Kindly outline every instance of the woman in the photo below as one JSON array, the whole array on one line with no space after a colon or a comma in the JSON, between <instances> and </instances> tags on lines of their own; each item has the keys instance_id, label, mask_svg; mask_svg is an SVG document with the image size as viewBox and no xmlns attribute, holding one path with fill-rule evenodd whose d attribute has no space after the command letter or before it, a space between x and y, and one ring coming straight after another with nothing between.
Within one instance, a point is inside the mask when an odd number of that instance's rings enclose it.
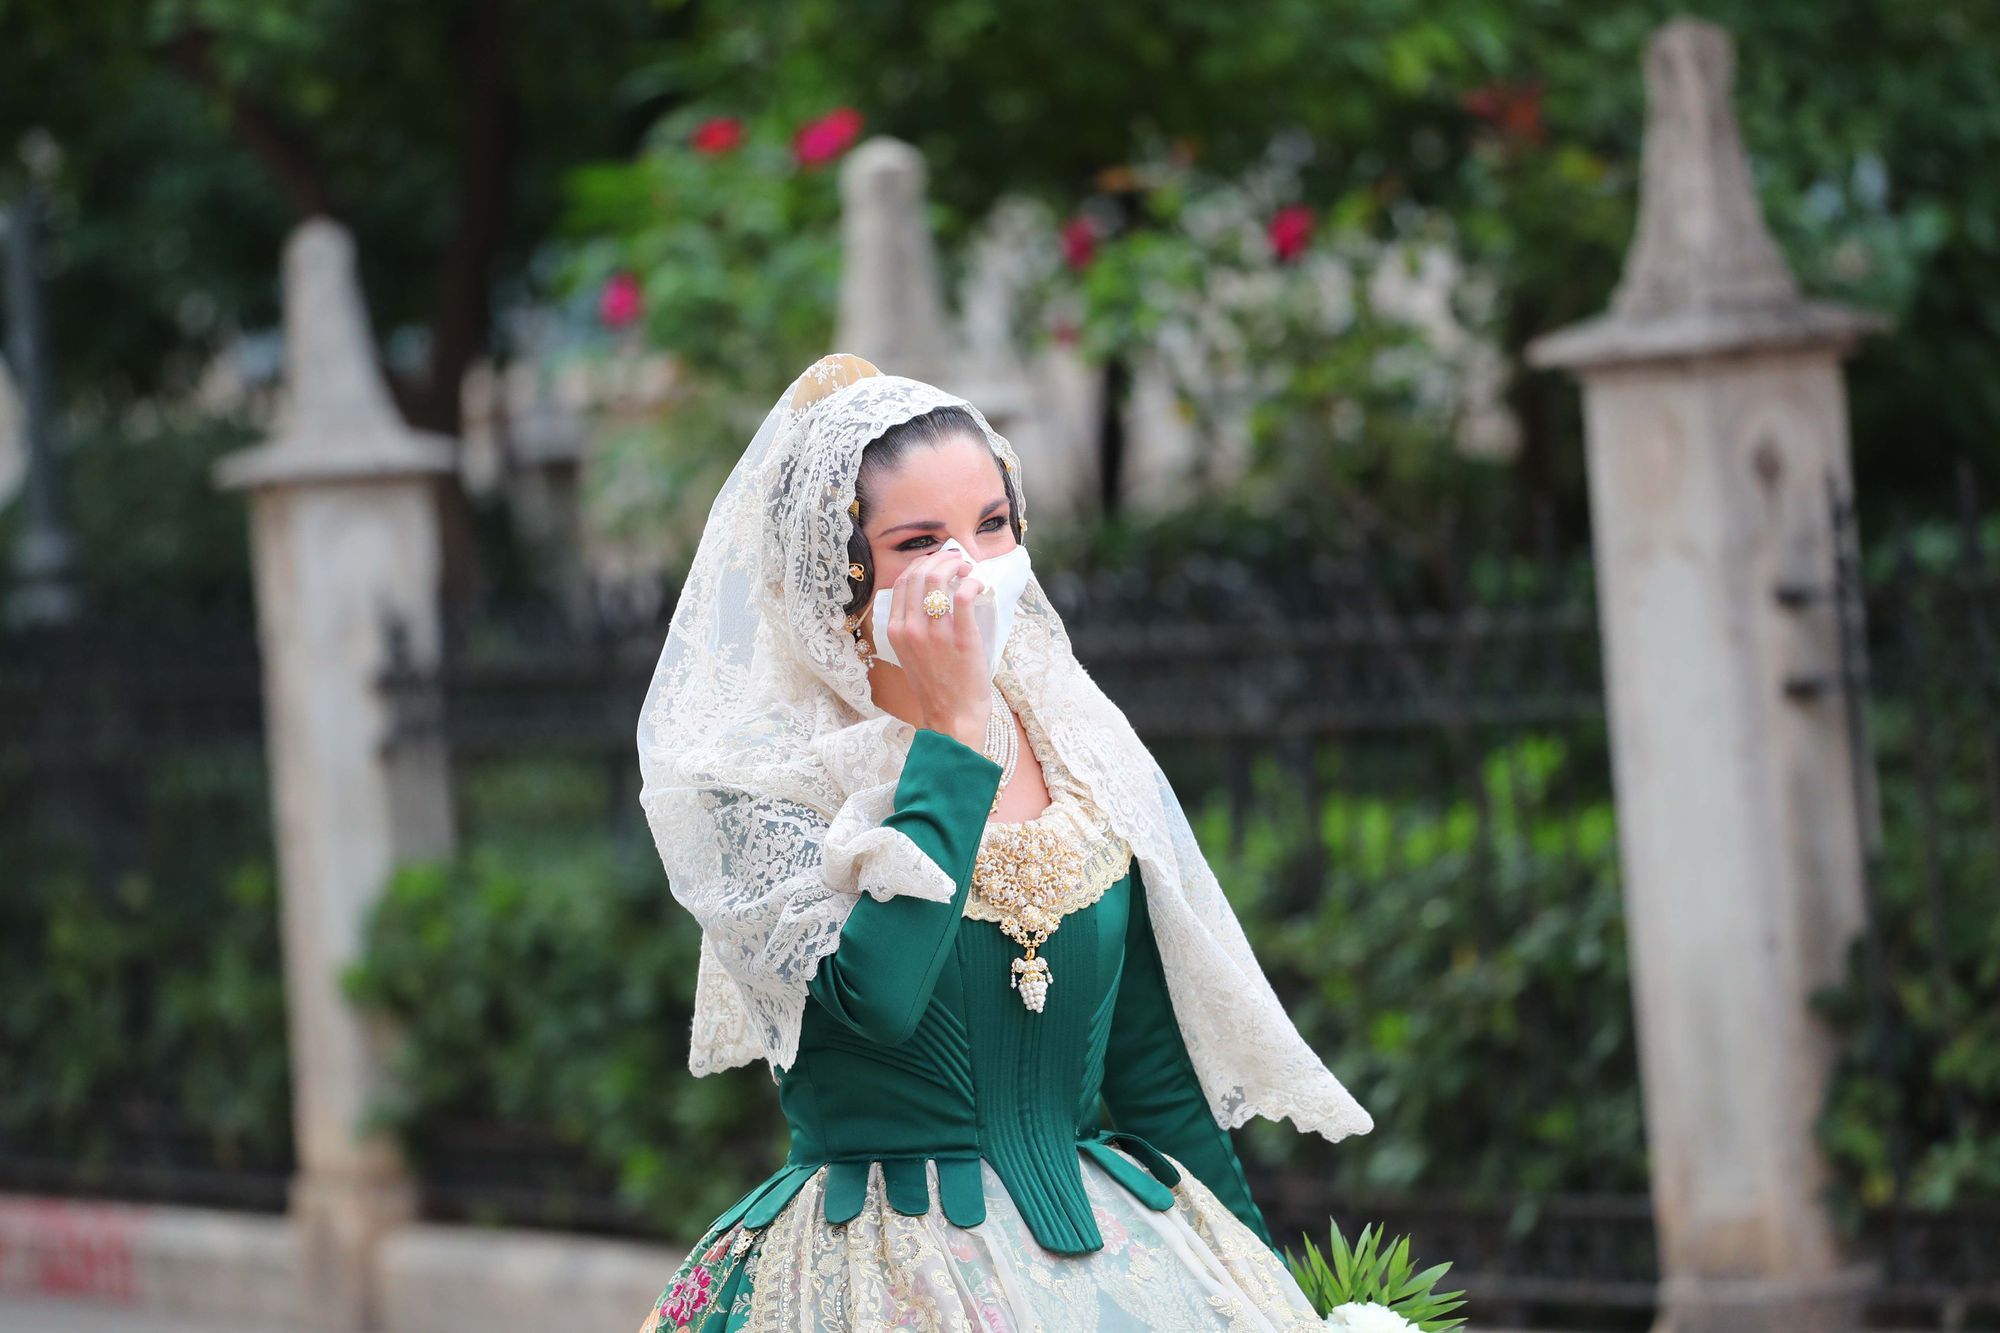
<instances>
[{"instance_id":1,"label":"woman","mask_svg":"<svg viewBox=\"0 0 2000 1333\"><path fill-rule=\"evenodd\" d=\"M689 1065L696 1076L765 1058L793 1136L785 1165L710 1224L641 1329L1264 1330L1317 1326L1316 1315L1275 1252L1226 1131L1259 1114L1338 1140L1373 1122L1305 1044L1269 988L1158 764L1074 658L1066 631L1026 564L1024 499L1015 451L968 402L844 355L809 367L775 405L717 497L670 629L639 726L644 806L675 895L703 927Z\"/></svg>"}]
</instances>

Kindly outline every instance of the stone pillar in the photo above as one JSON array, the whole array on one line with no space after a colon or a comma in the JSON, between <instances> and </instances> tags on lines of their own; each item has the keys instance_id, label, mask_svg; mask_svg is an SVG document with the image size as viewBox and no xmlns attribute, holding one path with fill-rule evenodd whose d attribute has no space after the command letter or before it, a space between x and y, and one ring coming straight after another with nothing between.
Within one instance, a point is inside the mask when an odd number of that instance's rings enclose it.
<instances>
[{"instance_id":1,"label":"stone pillar","mask_svg":"<svg viewBox=\"0 0 2000 1333\"><path fill-rule=\"evenodd\" d=\"M1662 1279L1659 1333L1859 1328L1868 1268L1846 1263L1819 1195L1826 1170L1812 1135L1835 1050L1806 1004L1809 991L1842 976L1844 947L1864 926L1859 819L1840 695L1788 698L1787 677L1838 674L1838 629L1829 597L1789 611L1773 595L1782 584L1827 589L1835 557L1828 496L1851 485L1841 357L1875 318L1801 297L1759 214L1730 101L1734 54L1725 32L1705 23L1677 19L1656 32L1645 59L1649 106L1638 230L1609 314L1534 342L1530 362L1576 372L1585 392L1587 456L1608 683L1620 841Z\"/></svg>"},{"instance_id":2,"label":"stone pillar","mask_svg":"<svg viewBox=\"0 0 2000 1333\"><path fill-rule=\"evenodd\" d=\"M221 462L218 482L251 493L251 529L279 868L298 1174L290 1202L301 1243L302 1319L315 1327L370 1328L377 1308L371 1277L374 1246L384 1231L414 1214L414 1190L390 1142L359 1130L363 1110L384 1079L383 1039L343 999L338 975L358 953L360 926L396 863L450 850L453 824L448 767L441 748L401 745L385 750L386 707L376 688L394 621L417 665L435 664L439 648L440 553L433 485L453 460L448 441L411 432L398 418L378 369L347 232L329 220L312 220L293 232L284 256L287 398L284 421L274 440Z\"/></svg>"},{"instance_id":3,"label":"stone pillar","mask_svg":"<svg viewBox=\"0 0 2000 1333\"><path fill-rule=\"evenodd\" d=\"M842 259L836 350L858 354L887 372L948 386L958 366L927 217L927 173L920 150L900 140L878 136L857 147L841 165Z\"/></svg>"},{"instance_id":4,"label":"stone pillar","mask_svg":"<svg viewBox=\"0 0 2000 1333\"><path fill-rule=\"evenodd\" d=\"M1032 507L1043 519L1071 517L1095 508L1094 430L1103 375L1067 349L1056 349L1031 366L1023 363L1008 340L1007 326L1018 275L1009 274L1005 245L988 244L974 255L965 297L969 313L964 334L949 314L926 212L927 171L919 149L880 135L857 147L842 164L842 266L838 322L833 350L860 354L884 371L932 382L971 401L1016 449L1031 479Z\"/></svg>"}]
</instances>

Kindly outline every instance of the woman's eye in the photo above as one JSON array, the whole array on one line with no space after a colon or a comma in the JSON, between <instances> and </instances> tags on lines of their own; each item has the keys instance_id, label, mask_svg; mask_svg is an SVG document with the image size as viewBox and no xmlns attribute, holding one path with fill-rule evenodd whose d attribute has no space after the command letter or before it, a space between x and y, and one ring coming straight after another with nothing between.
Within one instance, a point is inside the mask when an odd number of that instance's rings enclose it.
<instances>
[{"instance_id":1,"label":"woman's eye","mask_svg":"<svg viewBox=\"0 0 2000 1333\"><path fill-rule=\"evenodd\" d=\"M929 536L919 536L900 544L896 549L903 551L916 551L925 549L926 545L936 543L936 538ZM987 519L981 526L980 531L997 531L1006 524L1007 519L1004 514L995 514Z\"/></svg>"}]
</instances>

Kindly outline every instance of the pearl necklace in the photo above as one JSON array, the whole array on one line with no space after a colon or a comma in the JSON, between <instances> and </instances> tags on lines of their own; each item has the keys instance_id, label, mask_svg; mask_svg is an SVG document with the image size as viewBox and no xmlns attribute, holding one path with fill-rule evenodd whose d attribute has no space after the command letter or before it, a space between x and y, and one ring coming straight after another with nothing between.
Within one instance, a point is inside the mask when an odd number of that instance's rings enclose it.
<instances>
[{"instance_id":1,"label":"pearl necklace","mask_svg":"<svg viewBox=\"0 0 2000 1333\"><path fill-rule=\"evenodd\" d=\"M1010 706L996 684L989 681L991 706L986 724L983 751L989 758L1002 765L1002 771L989 812L997 811L1001 795L1014 773L1017 764L1019 745Z\"/></svg>"},{"instance_id":2,"label":"pearl necklace","mask_svg":"<svg viewBox=\"0 0 2000 1333\"><path fill-rule=\"evenodd\" d=\"M992 921L1026 952L1012 961L1010 983L1030 1011L1043 1012L1052 976L1047 962L1038 952L1066 915L1090 904L1128 870L1132 853L1049 753L1042 753L1043 772L1052 796L1049 808L1032 820L987 826L974 867L974 892L967 906L967 916ZM1003 788L1020 754L1011 709L995 687L993 717L1004 718L1004 740L995 731L990 717L986 753L1004 766Z\"/></svg>"}]
</instances>

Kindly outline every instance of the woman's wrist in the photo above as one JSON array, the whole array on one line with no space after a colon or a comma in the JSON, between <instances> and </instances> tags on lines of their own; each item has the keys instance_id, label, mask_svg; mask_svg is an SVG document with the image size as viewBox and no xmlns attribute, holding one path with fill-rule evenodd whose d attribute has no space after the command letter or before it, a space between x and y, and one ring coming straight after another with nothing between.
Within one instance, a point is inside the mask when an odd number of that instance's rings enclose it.
<instances>
[{"instance_id":1,"label":"woman's wrist","mask_svg":"<svg viewBox=\"0 0 2000 1333\"><path fill-rule=\"evenodd\" d=\"M986 729L991 711L990 699L983 710L976 714L964 714L949 716L934 716L927 718L923 725L927 728L950 736L976 751L984 752L986 741Z\"/></svg>"}]
</instances>

